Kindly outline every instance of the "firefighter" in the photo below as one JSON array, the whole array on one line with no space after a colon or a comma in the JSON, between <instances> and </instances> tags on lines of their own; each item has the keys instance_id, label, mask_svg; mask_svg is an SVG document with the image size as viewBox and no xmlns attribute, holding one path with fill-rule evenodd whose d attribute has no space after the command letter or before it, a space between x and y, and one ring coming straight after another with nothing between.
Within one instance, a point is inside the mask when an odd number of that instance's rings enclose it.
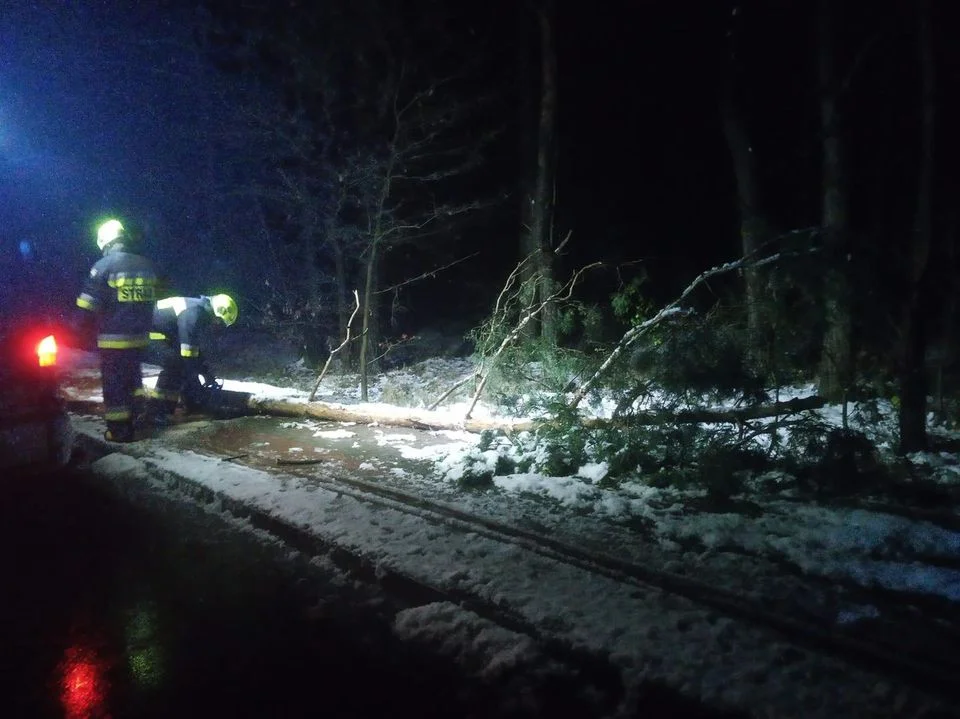
<instances>
[{"instance_id":1,"label":"firefighter","mask_svg":"<svg viewBox=\"0 0 960 719\"><path fill-rule=\"evenodd\" d=\"M96 333L96 345L100 359L104 412L107 428L105 438L110 441L129 442L134 441L134 424L135 404L143 394L141 362L148 344L154 304L157 294L158 276L150 259L132 251L133 239L119 220L111 219L99 226L97 233L97 244L103 256L94 264L76 302L78 310L76 331L82 335Z\"/></svg>"},{"instance_id":2,"label":"firefighter","mask_svg":"<svg viewBox=\"0 0 960 719\"><path fill-rule=\"evenodd\" d=\"M238 307L234 299L225 293L210 296L166 298L158 301L153 312L153 322L150 334L152 353L157 357L161 370L154 390L149 392L148 417L152 424L165 425L181 401L188 412L202 408L209 391L220 386L208 363L204 348L208 347L211 334L218 325L228 327L234 324L238 315Z\"/></svg>"}]
</instances>

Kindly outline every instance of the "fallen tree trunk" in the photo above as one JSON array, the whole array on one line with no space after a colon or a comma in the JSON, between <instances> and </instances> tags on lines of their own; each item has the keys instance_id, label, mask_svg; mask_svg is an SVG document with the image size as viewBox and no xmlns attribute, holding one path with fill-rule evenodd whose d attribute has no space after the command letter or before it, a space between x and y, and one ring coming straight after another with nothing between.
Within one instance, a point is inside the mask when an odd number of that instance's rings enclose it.
<instances>
[{"instance_id":1,"label":"fallen tree trunk","mask_svg":"<svg viewBox=\"0 0 960 719\"><path fill-rule=\"evenodd\" d=\"M514 420L507 418L482 418L456 419L447 414L418 409L386 406L351 406L317 401L304 403L251 397L248 401L249 408L259 414L317 419L321 420L369 424L373 423L424 430L464 430L474 432L489 430L512 432L534 429L535 423L531 420Z\"/></svg>"},{"instance_id":2,"label":"fallen tree trunk","mask_svg":"<svg viewBox=\"0 0 960 719\"><path fill-rule=\"evenodd\" d=\"M548 419L533 420L502 418L478 418L462 419L452 418L449 414L423 409L406 408L387 405L346 405L319 401L301 402L255 397L249 393L223 390L216 397L222 401L207 409L207 414L224 419L246 415L265 415L367 424L378 424L424 430L463 430L474 432L489 430L509 433L530 430L551 423ZM620 418L584 418L580 421L586 427L622 427L679 423L742 423L752 420L791 415L823 407L826 403L820 397L812 396L767 405L728 410L716 409L695 409L676 412L647 412ZM103 401L85 399L67 390L65 395L68 411L85 414L101 414Z\"/></svg>"},{"instance_id":3,"label":"fallen tree trunk","mask_svg":"<svg viewBox=\"0 0 960 719\"><path fill-rule=\"evenodd\" d=\"M549 423L549 420L512 420L508 418L488 418L452 419L449 415L426 410L388 406L352 406L316 401L310 403L250 397L248 407L255 413L343 422L370 423L424 430L464 430L474 432L489 430L511 432L530 430ZM825 403L818 397L814 396L768 405L729 410L699 409L676 412L649 412L622 418L584 418L582 422L585 427L653 425L676 423L742 423L746 421L794 414L823 407Z\"/></svg>"},{"instance_id":4,"label":"fallen tree trunk","mask_svg":"<svg viewBox=\"0 0 960 719\"><path fill-rule=\"evenodd\" d=\"M720 409L693 409L676 412L653 412L641 413L621 418L585 420L584 424L588 426L623 426L652 425L676 423L702 423L706 424L721 423L734 423L739 424L752 420L784 416L821 408L827 403L817 395L767 405L728 410Z\"/></svg>"}]
</instances>

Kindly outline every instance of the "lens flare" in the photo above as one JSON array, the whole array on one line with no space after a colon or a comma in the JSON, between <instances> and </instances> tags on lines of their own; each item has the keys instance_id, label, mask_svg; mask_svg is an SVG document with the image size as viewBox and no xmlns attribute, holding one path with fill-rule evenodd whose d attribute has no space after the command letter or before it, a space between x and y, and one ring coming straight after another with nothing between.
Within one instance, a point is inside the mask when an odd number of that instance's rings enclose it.
<instances>
[{"instance_id":1,"label":"lens flare","mask_svg":"<svg viewBox=\"0 0 960 719\"><path fill-rule=\"evenodd\" d=\"M64 707L64 719L102 719L109 715L106 705L107 692L109 687L105 676L107 667L94 650L81 645L74 645L67 649L61 665L61 702Z\"/></svg>"}]
</instances>

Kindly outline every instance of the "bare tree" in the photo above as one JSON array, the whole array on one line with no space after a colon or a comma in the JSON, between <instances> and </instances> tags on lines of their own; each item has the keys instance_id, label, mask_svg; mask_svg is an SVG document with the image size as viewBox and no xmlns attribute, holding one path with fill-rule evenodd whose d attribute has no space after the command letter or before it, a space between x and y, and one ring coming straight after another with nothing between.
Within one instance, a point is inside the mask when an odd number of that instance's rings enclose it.
<instances>
[{"instance_id":1,"label":"bare tree","mask_svg":"<svg viewBox=\"0 0 960 719\"><path fill-rule=\"evenodd\" d=\"M327 140L322 129L303 118L292 119L275 92L257 92L249 94L245 103L237 107L237 112L246 122L244 133L235 139L237 145L245 147L249 158L253 152L262 170L242 185L240 191L259 207L265 231L262 258L269 257L274 268L264 311L270 322L299 343L309 358L319 358L327 352L326 337L336 331L334 297L340 284L349 287L349 279L333 272L335 264L330 261L331 245L345 242L340 233L329 227L328 219L335 210L338 195L330 189L333 182L325 159Z\"/></svg>"},{"instance_id":2,"label":"bare tree","mask_svg":"<svg viewBox=\"0 0 960 719\"><path fill-rule=\"evenodd\" d=\"M366 223L362 259L364 269L359 359L361 378L361 398L366 399L369 349L378 339L373 323L378 315L381 263L386 255L400 246L432 240L450 229L462 216L490 206L494 199L451 194L447 187L482 164L482 147L498 135L496 128L488 128L468 140L459 135L468 119L484 99L457 99L446 90L457 82L457 76L430 79L418 87L409 87L417 80L408 76L403 59L397 59L400 69L391 86L382 90L391 100L386 122L391 131L373 160L344 169L344 175L356 177L361 193L358 197Z\"/></svg>"},{"instance_id":3,"label":"bare tree","mask_svg":"<svg viewBox=\"0 0 960 719\"><path fill-rule=\"evenodd\" d=\"M367 372L380 336L380 286L387 280L397 285L395 264L384 261L401 247L442 246L464 215L491 205L494 193L482 194L483 182L467 179L484 164L487 145L500 135L490 119L489 103L498 98L496 78L483 71L491 54L484 52L482 35L465 31L465 10L422 1L412 13L407 3L383 0L291 5L274 12L267 1L245 3L244 12L255 12L250 34L242 37L239 51L256 57L254 64L266 75L275 99L273 118L260 126L275 141L264 161L273 174L270 187L284 257L298 281L296 294L284 300L283 306L320 324L327 317L335 317L341 337L350 316L350 288L360 287L361 305L356 346L363 399L367 397Z\"/></svg>"}]
</instances>

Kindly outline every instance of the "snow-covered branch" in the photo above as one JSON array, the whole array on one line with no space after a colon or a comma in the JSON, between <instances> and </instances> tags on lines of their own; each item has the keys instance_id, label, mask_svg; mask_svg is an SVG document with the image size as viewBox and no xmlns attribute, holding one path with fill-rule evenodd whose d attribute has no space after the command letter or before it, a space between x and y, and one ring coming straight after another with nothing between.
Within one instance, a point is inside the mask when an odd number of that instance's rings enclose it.
<instances>
[{"instance_id":1,"label":"snow-covered branch","mask_svg":"<svg viewBox=\"0 0 960 719\"><path fill-rule=\"evenodd\" d=\"M525 328L548 307L556 303L568 300L572 295L574 289L582 275L587 271L601 265L601 262L594 262L575 271L565 284L538 303L525 307L518 321L503 338L491 356L485 372L478 371L479 380L470 404L465 414L465 419L469 420L474 409L488 382L491 370L506 349L516 341L522 334ZM508 278L507 285L512 284L520 266L519 264ZM504 293L506 288L498 299L498 304Z\"/></svg>"},{"instance_id":2,"label":"snow-covered branch","mask_svg":"<svg viewBox=\"0 0 960 719\"><path fill-rule=\"evenodd\" d=\"M684 312L681 305L695 289L715 276L748 267L758 267L771 264L779 260L781 255L778 253L758 260L748 257L726 263L704 271L693 280L676 299L666 305L651 317L627 330L593 375L574 392L569 403L571 409L576 409L598 381L626 350L637 340L668 317Z\"/></svg>"},{"instance_id":3,"label":"snow-covered branch","mask_svg":"<svg viewBox=\"0 0 960 719\"><path fill-rule=\"evenodd\" d=\"M360 308L360 304L358 292L355 288L353 292L355 302L355 306L347 324L345 336L341 344L330 352L322 370L316 381L315 385L308 398L308 401L313 402L321 382L325 375L334 356L342 350L352 339L351 335L353 322L356 315Z\"/></svg>"}]
</instances>

